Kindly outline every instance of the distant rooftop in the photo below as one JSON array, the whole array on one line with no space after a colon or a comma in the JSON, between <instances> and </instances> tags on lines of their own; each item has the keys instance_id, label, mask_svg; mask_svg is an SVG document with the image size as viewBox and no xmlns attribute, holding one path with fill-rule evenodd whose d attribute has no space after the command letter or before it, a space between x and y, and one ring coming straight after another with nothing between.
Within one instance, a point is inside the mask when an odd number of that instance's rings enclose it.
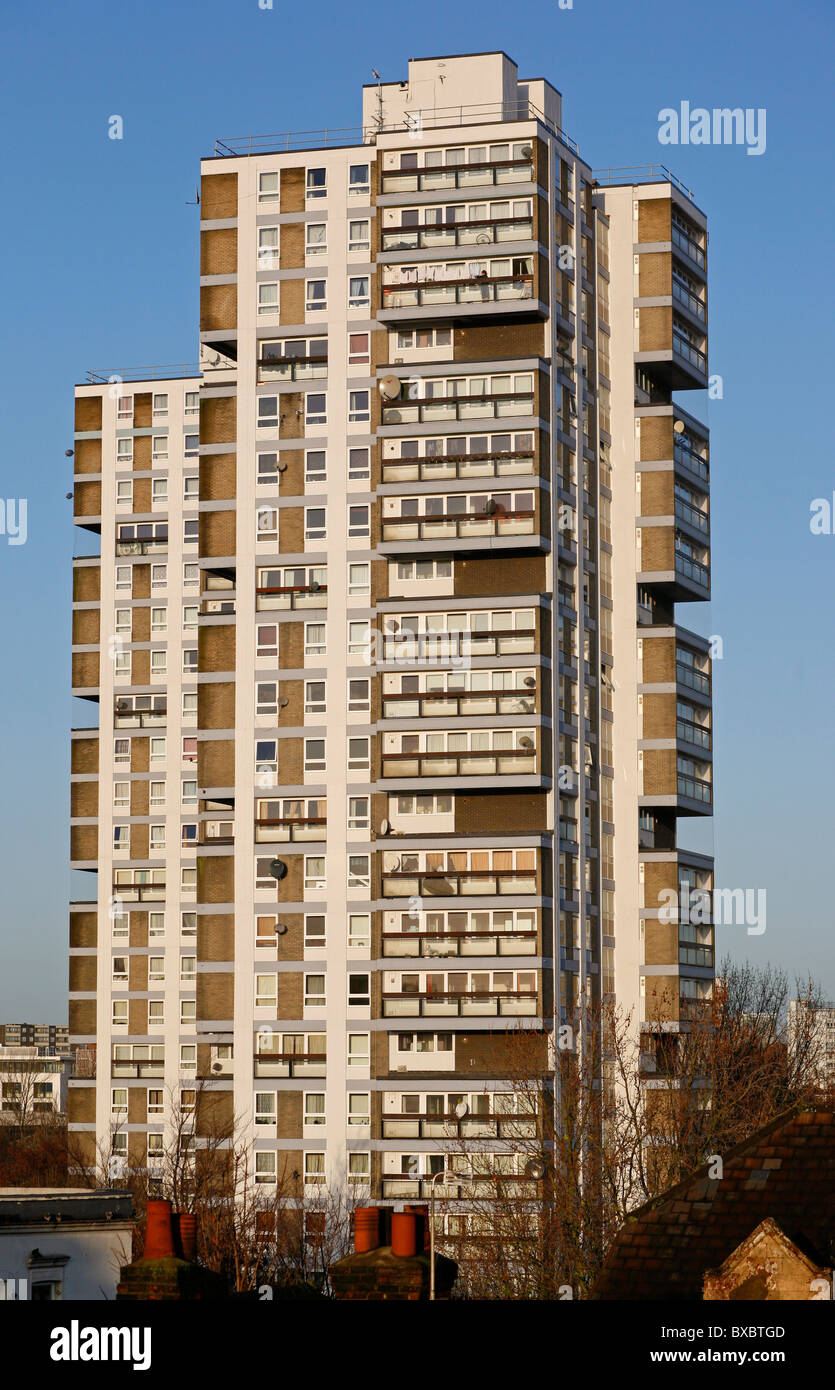
<instances>
[{"instance_id":1,"label":"distant rooftop","mask_svg":"<svg viewBox=\"0 0 835 1390\"><path fill-rule=\"evenodd\" d=\"M107 384L112 381L123 382L150 380L180 379L201 376L198 363L178 364L154 365L146 367L114 367L107 369L87 369L85 384Z\"/></svg>"}]
</instances>

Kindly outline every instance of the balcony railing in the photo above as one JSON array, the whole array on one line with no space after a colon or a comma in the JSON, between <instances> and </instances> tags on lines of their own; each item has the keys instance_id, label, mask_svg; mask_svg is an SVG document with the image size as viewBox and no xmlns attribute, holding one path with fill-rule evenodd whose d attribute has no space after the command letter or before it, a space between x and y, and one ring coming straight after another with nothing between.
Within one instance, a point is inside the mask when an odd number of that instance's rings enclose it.
<instances>
[{"instance_id":1,"label":"balcony railing","mask_svg":"<svg viewBox=\"0 0 835 1390\"><path fill-rule=\"evenodd\" d=\"M706 589L710 587L710 574L708 566L676 550L675 555L675 569L677 573L690 580L699 586Z\"/></svg>"},{"instance_id":2,"label":"balcony railing","mask_svg":"<svg viewBox=\"0 0 835 1390\"><path fill-rule=\"evenodd\" d=\"M256 587L257 611L271 609L310 609L327 607L328 585L305 585Z\"/></svg>"},{"instance_id":3,"label":"balcony railing","mask_svg":"<svg viewBox=\"0 0 835 1390\"><path fill-rule=\"evenodd\" d=\"M517 690L428 693L422 693L416 696L383 695L383 718L459 717L479 715L536 713L536 690L522 688Z\"/></svg>"},{"instance_id":4,"label":"balcony railing","mask_svg":"<svg viewBox=\"0 0 835 1390\"><path fill-rule=\"evenodd\" d=\"M167 719L167 710L120 710L117 703L114 713L114 727L119 728L156 727L165 726Z\"/></svg>"},{"instance_id":5,"label":"balcony railing","mask_svg":"<svg viewBox=\"0 0 835 1390\"><path fill-rule=\"evenodd\" d=\"M462 1179L452 1175L443 1181L439 1180L433 1185L429 1176L415 1178L404 1175L384 1175L382 1181L382 1197L406 1199L469 1199L497 1197L497 1178L490 1177ZM541 1185L534 1179L526 1179L520 1176L502 1175L499 1189L502 1198L515 1198L531 1200L537 1196Z\"/></svg>"},{"instance_id":6,"label":"balcony railing","mask_svg":"<svg viewBox=\"0 0 835 1390\"><path fill-rule=\"evenodd\" d=\"M536 512L531 510L490 513L485 512L416 517L403 517L384 519L382 525L382 541L397 540L407 540L412 541L531 535L535 532Z\"/></svg>"},{"instance_id":7,"label":"balcony railing","mask_svg":"<svg viewBox=\"0 0 835 1390\"><path fill-rule=\"evenodd\" d=\"M672 244L682 251L697 265L704 271L705 265L705 254L703 249L679 227L673 221L671 231L671 238Z\"/></svg>"},{"instance_id":8,"label":"balcony railing","mask_svg":"<svg viewBox=\"0 0 835 1390\"><path fill-rule=\"evenodd\" d=\"M678 438L674 438L674 460L692 473L696 475L706 483L709 483L709 466L707 460L693 449Z\"/></svg>"},{"instance_id":9,"label":"balcony railing","mask_svg":"<svg viewBox=\"0 0 835 1390\"><path fill-rule=\"evenodd\" d=\"M448 1115L384 1115L382 1121L383 1139L413 1138L420 1139L475 1139L490 1138L506 1140L531 1139L537 1136L537 1123L535 1117L504 1115L468 1115L460 1118L453 1113Z\"/></svg>"},{"instance_id":10,"label":"balcony railing","mask_svg":"<svg viewBox=\"0 0 835 1390\"><path fill-rule=\"evenodd\" d=\"M415 307L528 299L533 298L533 275L490 277L484 276L446 282L442 281L429 281L412 285L383 285L382 310L406 309Z\"/></svg>"},{"instance_id":11,"label":"balcony railing","mask_svg":"<svg viewBox=\"0 0 835 1390\"><path fill-rule=\"evenodd\" d=\"M711 748L711 730L706 727L686 718L678 717L676 724L676 735L677 739L698 747L708 752Z\"/></svg>"},{"instance_id":12,"label":"balcony railing","mask_svg":"<svg viewBox=\"0 0 835 1390\"><path fill-rule=\"evenodd\" d=\"M672 282L672 297L681 304L695 317L704 323L706 320L706 310L704 302L693 293L673 275Z\"/></svg>"},{"instance_id":13,"label":"balcony railing","mask_svg":"<svg viewBox=\"0 0 835 1390\"><path fill-rule=\"evenodd\" d=\"M199 611L201 616L235 615L236 609L236 601L234 597L230 599L205 599L201 602Z\"/></svg>"},{"instance_id":14,"label":"balcony railing","mask_svg":"<svg viewBox=\"0 0 835 1390\"><path fill-rule=\"evenodd\" d=\"M673 333L673 351L692 366L702 375L706 375L707 369L707 362L706 355L692 344L674 326Z\"/></svg>"},{"instance_id":15,"label":"balcony railing","mask_svg":"<svg viewBox=\"0 0 835 1390\"><path fill-rule=\"evenodd\" d=\"M494 395L482 395L428 398L415 401L406 400L383 406L382 424L429 423L438 421L480 418L501 418L532 415L534 410L534 393L515 394L511 393L501 393Z\"/></svg>"},{"instance_id":16,"label":"balcony railing","mask_svg":"<svg viewBox=\"0 0 835 1390\"><path fill-rule=\"evenodd\" d=\"M707 512L694 506L680 498L675 499L675 515L677 519L689 525L694 529L705 535L709 534L709 516Z\"/></svg>"},{"instance_id":17,"label":"balcony railing","mask_svg":"<svg viewBox=\"0 0 835 1390\"><path fill-rule=\"evenodd\" d=\"M490 994L482 992L467 992L426 995L407 993L382 993L382 1017L442 1017L493 1016L497 1017L518 1016L536 1016L538 1008L537 996L533 993L512 991Z\"/></svg>"},{"instance_id":18,"label":"balcony railing","mask_svg":"<svg viewBox=\"0 0 835 1390\"><path fill-rule=\"evenodd\" d=\"M437 247L469 245L482 245L495 242L531 240L533 236L533 222L531 217L519 218L474 219L452 223L398 228L382 232L382 251L429 249Z\"/></svg>"},{"instance_id":19,"label":"balcony railing","mask_svg":"<svg viewBox=\"0 0 835 1390\"><path fill-rule=\"evenodd\" d=\"M382 952L384 957L418 957L441 958L477 956L528 956L537 954L537 932L513 929L488 933L456 932L382 933Z\"/></svg>"},{"instance_id":20,"label":"balcony railing","mask_svg":"<svg viewBox=\"0 0 835 1390\"><path fill-rule=\"evenodd\" d=\"M382 882L383 896L387 898L405 897L474 896L526 895L537 893L537 876L535 870L467 870L460 872L418 871L384 872Z\"/></svg>"},{"instance_id":21,"label":"balcony railing","mask_svg":"<svg viewBox=\"0 0 835 1390\"><path fill-rule=\"evenodd\" d=\"M261 383L281 381L304 381L327 378L328 372L328 357L299 357L269 358L257 358L258 379Z\"/></svg>"},{"instance_id":22,"label":"balcony railing","mask_svg":"<svg viewBox=\"0 0 835 1390\"><path fill-rule=\"evenodd\" d=\"M139 540L117 540L115 547L115 556L142 555L167 552L168 548L168 538L159 537Z\"/></svg>"},{"instance_id":23,"label":"balcony railing","mask_svg":"<svg viewBox=\"0 0 835 1390\"><path fill-rule=\"evenodd\" d=\"M535 473L535 454L526 452L503 452L495 453L455 455L451 454L435 457L390 459L383 459L382 474L384 482L437 481L483 477L497 477Z\"/></svg>"},{"instance_id":24,"label":"balcony railing","mask_svg":"<svg viewBox=\"0 0 835 1390\"><path fill-rule=\"evenodd\" d=\"M534 176L533 163L529 160L523 159L480 163L462 164L410 170L384 171L382 178L382 193L386 194L413 191L432 191L462 189L478 186L525 182L531 182Z\"/></svg>"},{"instance_id":25,"label":"balcony railing","mask_svg":"<svg viewBox=\"0 0 835 1390\"><path fill-rule=\"evenodd\" d=\"M407 637L385 638L383 655L384 660L398 662L457 659L463 657L526 654L535 652L537 628L521 629L503 629L481 632L470 631L428 632Z\"/></svg>"},{"instance_id":26,"label":"balcony railing","mask_svg":"<svg viewBox=\"0 0 835 1390\"><path fill-rule=\"evenodd\" d=\"M529 753L523 750L493 751L470 751L461 754L439 753L421 753L417 754L397 753L383 755L383 778L420 777L452 777L504 775L535 775L537 770L535 749Z\"/></svg>"},{"instance_id":27,"label":"balcony railing","mask_svg":"<svg viewBox=\"0 0 835 1390\"><path fill-rule=\"evenodd\" d=\"M253 1074L255 1078L264 1077L324 1077L326 1073L326 1055L317 1053L271 1053L262 1052L254 1054L253 1062Z\"/></svg>"},{"instance_id":28,"label":"balcony railing","mask_svg":"<svg viewBox=\"0 0 835 1390\"><path fill-rule=\"evenodd\" d=\"M699 801L705 804L710 804L712 799L712 784L706 780L685 774L677 773L677 785L678 795L693 800Z\"/></svg>"},{"instance_id":29,"label":"balcony railing","mask_svg":"<svg viewBox=\"0 0 835 1390\"><path fill-rule=\"evenodd\" d=\"M710 695L711 689L711 680L709 674L701 671L695 667L676 661L676 676L677 682L705 695Z\"/></svg>"},{"instance_id":30,"label":"balcony railing","mask_svg":"<svg viewBox=\"0 0 835 1390\"><path fill-rule=\"evenodd\" d=\"M112 894L115 899L131 902L164 901L166 894L166 883L158 883L134 884L128 883L123 884L113 883Z\"/></svg>"},{"instance_id":31,"label":"balcony railing","mask_svg":"<svg viewBox=\"0 0 835 1390\"><path fill-rule=\"evenodd\" d=\"M296 817L272 819L264 818L255 820L256 842L277 841L319 841L327 839L327 817Z\"/></svg>"},{"instance_id":32,"label":"balcony railing","mask_svg":"<svg viewBox=\"0 0 835 1390\"><path fill-rule=\"evenodd\" d=\"M152 1078L164 1076L165 1064L163 1060L134 1061L126 1060L111 1060L111 1078Z\"/></svg>"}]
</instances>

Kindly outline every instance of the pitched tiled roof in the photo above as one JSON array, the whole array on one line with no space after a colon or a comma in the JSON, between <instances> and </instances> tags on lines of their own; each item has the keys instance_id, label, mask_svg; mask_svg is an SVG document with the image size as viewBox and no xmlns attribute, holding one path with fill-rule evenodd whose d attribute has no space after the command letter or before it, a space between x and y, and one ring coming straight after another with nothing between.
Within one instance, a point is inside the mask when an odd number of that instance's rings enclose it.
<instances>
[{"instance_id":1,"label":"pitched tiled roof","mask_svg":"<svg viewBox=\"0 0 835 1390\"><path fill-rule=\"evenodd\" d=\"M831 1265L835 1256L835 1107L802 1105L792 1109L724 1155L723 1179L710 1179L707 1165L666 1193L635 1211L619 1234L589 1297L598 1299L701 1300L704 1271L718 1268L764 1218L771 1217L788 1237L820 1265Z\"/></svg>"}]
</instances>

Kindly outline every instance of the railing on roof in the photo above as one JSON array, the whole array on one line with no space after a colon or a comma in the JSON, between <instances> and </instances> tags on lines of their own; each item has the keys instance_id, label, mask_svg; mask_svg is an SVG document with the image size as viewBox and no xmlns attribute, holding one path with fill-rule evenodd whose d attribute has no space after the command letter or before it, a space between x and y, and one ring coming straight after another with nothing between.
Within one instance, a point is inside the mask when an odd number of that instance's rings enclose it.
<instances>
[{"instance_id":1,"label":"railing on roof","mask_svg":"<svg viewBox=\"0 0 835 1390\"><path fill-rule=\"evenodd\" d=\"M694 192L665 166L660 163L640 166L611 167L593 171L593 177L598 184L605 185L651 182L670 182L689 198L694 201Z\"/></svg>"},{"instance_id":2,"label":"railing on roof","mask_svg":"<svg viewBox=\"0 0 835 1390\"><path fill-rule=\"evenodd\" d=\"M215 143L215 156L235 157L260 153L337 147L373 143L379 134L405 132L414 136L417 132L442 127L500 123L521 120L535 120L543 125L572 152L579 154L578 143L556 126L531 101L520 101L490 105L459 105L405 114L404 121L392 124L376 123L370 126L341 128L219 139Z\"/></svg>"},{"instance_id":3,"label":"railing on roof","mask_svg":"<svg viewBox=\"0 0 835 1390\"><path fill-rule=\"evenodd\" d=\"M198 363L183 363L185 364L154 365L147 367L125 367L106 369L88 369L86 375L88 384L106 384L112 381L122 382L148 380L156 380L195 377L201 375Z\"/></svg>"}]
</instances>

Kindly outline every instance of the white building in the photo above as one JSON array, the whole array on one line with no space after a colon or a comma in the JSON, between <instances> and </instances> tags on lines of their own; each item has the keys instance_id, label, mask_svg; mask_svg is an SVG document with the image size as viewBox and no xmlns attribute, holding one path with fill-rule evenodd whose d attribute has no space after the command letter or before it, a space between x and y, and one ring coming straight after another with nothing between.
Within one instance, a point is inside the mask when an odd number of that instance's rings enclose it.
<instances>
[{"instance_id":1,"label":"white building","mask_svg":"<svg viewBox=\"0 0 835 1390\"><path fill-rule=\"evenodd\" d=\"M132 1250L132 1200L129 1193L104 1190L49 1188L1 1188L0 1193L0 1300L38 1301L115 1299L120 1267L130 1263Z\"/></svg>"}]
</instances>

